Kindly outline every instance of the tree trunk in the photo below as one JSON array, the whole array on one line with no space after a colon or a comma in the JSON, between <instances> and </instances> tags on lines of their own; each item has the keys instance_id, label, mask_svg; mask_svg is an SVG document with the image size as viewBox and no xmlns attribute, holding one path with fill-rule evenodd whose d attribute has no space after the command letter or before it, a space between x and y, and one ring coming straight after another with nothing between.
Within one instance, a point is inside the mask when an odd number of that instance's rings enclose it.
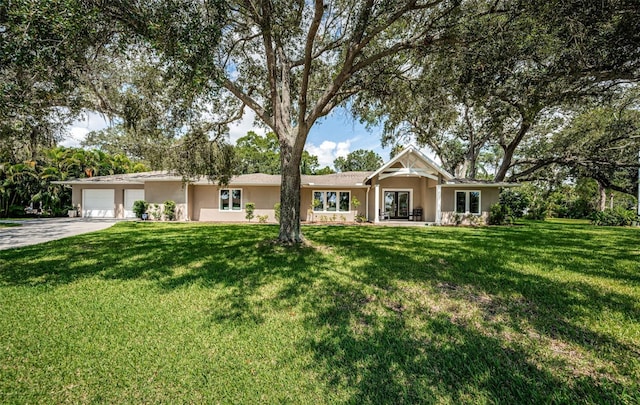
<instances>
[{"instance_id":1,"label":"tree trunk","mask_svg":"<svg viewBox=\"0 0 640 405\"><path fill-rule=\"evenodd\" d=\"M514 154L520 143L531 127L534 118L537 113L537 109L535 112L528 115L521 113L522 119L518 132L512 141L507 146L503 146L504 154L501 164L493 181L500 182L504 180L508 171L511 166Z\"/></svg>"},{"instance_id":2,"label":"tree trunk","mask_svg":"<svg viewBox=\"0 0 640 405\"><path fill-rule=\"evenodd\" d=\"M604 185L599 181L598 180L599 194L599 202L598 200L599 206L598 204L600 213L606 209L606 189Z\"/></svg>"},{"instance_id":3,"label":"tree trunk","mask_svg":"<svg viewBox=\"0 0 640 405\"><path fill-rule=\"evenodd\" d=\"M301 183L300 165L303 147L295 146L300 143L298 138L296 142L296 136L289 137L285 135L280 137L281 182L280 202L281 206L280 219L280 231L278 241L285 244L295 244L303 242L303 236L300 229Z\"/></svg>"}]
</instances>

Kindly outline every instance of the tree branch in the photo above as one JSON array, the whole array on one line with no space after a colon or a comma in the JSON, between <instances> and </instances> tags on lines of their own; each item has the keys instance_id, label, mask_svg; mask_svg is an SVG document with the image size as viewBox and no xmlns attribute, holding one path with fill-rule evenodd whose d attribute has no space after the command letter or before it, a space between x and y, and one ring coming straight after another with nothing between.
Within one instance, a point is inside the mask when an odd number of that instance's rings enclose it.
<instances>
[{"instance_id":1,"label":"tree branch","mask_svg":"<svg viewBox=\"0 0 640 405\"><path fill-rule=\"evenodd\" d=\"M299 96L299 112L298 125L305 125L305 117L308 103L307 96L308 91L311 67L313 61L312 52L314 42L324 11L324 7L323 0L315 0L315 4L314 17L310 28L306 38L304 62L304 67L302 77L301 89Z\"/></svg>"},{"instance_id":2,"label":"tree branch","mask_svg":"<svg viewBox=\"0 0 640 405\"><path fill-rule=\"evenodd\" d=\"M231 81L225 77L222 82L223 87L228 90L243 103L247 106L251 108L265 124L275 131L275 126L272 118L268 116L267 111L257 102L253 98L246 94Z\"/></svg>"}]
</instances>

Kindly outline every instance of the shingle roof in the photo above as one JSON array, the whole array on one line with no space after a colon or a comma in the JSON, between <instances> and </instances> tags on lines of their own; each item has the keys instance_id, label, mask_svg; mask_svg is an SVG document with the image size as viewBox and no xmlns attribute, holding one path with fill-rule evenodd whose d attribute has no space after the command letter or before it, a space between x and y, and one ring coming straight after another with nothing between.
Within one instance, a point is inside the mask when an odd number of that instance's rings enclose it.
<instances>
[{"instance_id":1,"label":"shingle roof","mask_svg":"<svg viewBox=\"0 0 640 405\"><path fill-rule=\"evenodd\" d=\"M302 186L310 185L315 186L363 186L366 178L373 172L369 171L357 171L353 172L347 172L322 175L302 175Z\"/></svg>"},{"instance_id":2,"label":"shingle roof","mask_svg":"<svg viewBox=\"0 0 640 405\"><path fill-rule=\"evenodd\" d=\"M65 181L58 181L53 183L64 184L143 184L146 180L163 181L174 179L181 179L181 177L172 175L171 173L164 171L153 171L151 172L134 173L126 174L121 174L102 176L98 176L86 178L73 179Z\"/></svg>"},{"instance_id":3,"label":"shingle roof","mask_svg":"<svg viewBox=\"0 0 640 405\"><path fill-rule=\"evenodd\" d=\"M182 181L182 176L166 171L153 171L148 172L101 176L56 182L60 184L143 184L148 181ZM323 186L350 187L362 186L364 179L373 172L345 172L325 175L302 175L301 181L303 186ZM258 173L233 176L228 184L231 185L281 186L281 176ZM194 182L197 184L212 184L206 177L202 177Z\"/></svg>"}]
</instances>

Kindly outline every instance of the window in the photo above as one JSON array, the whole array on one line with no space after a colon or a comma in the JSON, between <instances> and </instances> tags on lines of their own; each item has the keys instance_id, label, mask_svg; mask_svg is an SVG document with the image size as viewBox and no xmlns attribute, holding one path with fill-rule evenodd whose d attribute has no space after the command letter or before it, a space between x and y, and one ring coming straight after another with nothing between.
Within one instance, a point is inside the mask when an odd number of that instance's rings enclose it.
<instances>
[{"instance_id":1,"label":"window","mask_svg":"<svg viewBox=\"0 0 640 405\"><path fill-rule=\"evenodd\" d=\"M220 192L219 209L222 211L242 211L242 189L221 189Z\"/></svg>"},{"instance_id":2,"label":"window","mask_svg":"<svg viewBox=\"0 0 640 405\"><path fill-rule=\"evenodd\" d=\"M456 199L455 203L455 207L456 213L469 213L477 215L481 214L481 191L456 191L455 194Z\"/></svg>"},{"instance_id":3,"label":"window","mask_svg":"<svg viewBox=\"0 0 640 405\"><path fill-rule=\"evenodd\" d=\"M350 191L313 191L313 210L316 212L348 212L350 207Z\"/></svg>"}]
</instances>

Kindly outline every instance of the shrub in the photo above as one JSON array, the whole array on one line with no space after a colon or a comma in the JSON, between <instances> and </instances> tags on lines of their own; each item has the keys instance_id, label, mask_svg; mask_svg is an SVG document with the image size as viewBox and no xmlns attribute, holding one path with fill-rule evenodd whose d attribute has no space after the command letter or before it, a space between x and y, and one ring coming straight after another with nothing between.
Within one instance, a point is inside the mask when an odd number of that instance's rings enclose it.
<instances>
[{"instance_id":1,"label":"shrub","mask_svg":"<svg viewBox=\"0 0 640 405\"><path fill-rule=\"evenodd\" d=\"M258 215L257 218L260 224L261 223L267 223L268 217L268 215Z\"/></svg>"},{"instance_id":2,"label":"shrub","mask_svg":"<svg viewBox=\"0 0 640 405\"><path fill-rule=\"evenodd\" d=\"M168 200L164 202L164 214L167 220L172 221L176 218L175 217L176 203L172 200Z\"/></svg>"},{"instance_id":3,"label":"shrub","mask_svg":"<svg viewBox=\"0 0 640 405\"><path fill-rule=\"evenodd\" d=\"M160 220L161 218L161 207L157 204L151 204L150 207L150 212L152 219L156 220Z\"/></svg>"},{"instance_id":4,"label":"shrub","mask_svg":"<svg viewBox=\"0 0 640 405\"><path fill-rule=\"evenodd\" d=\"M280 208L281 204L280 203L276 203L274 206L274 212L275 218L278 223L280 223Z\"/></svg>"},{"instance_id":5,"label":"shrub","mask_svg":"<svg viewBox=\"0 0 640 405\"><path fill-rule=\"evenodd\" d=\"M521 218L524 214L525 209L529 206L530 200L528 196L523 193L509 189L501 191L499 199L499 203L507 208L508 208L511 219Z\"/></svg>"},{"instance_id":6,"label":"shrub","mask_svg":"<svg viewBox=\"0 0 640 405\"><path fill-rule=\"evenodd\" d=\"M143 200L137 200L135 201L134 201L132 209L135 214L137 218L142 218L142 214L146 214L150 204Z\"/></svg>"},{"instance_id":7,"label":"shrub","mask_svg":"<svg viewBox=\"0 0 640 405\"><path fill-rule=\"evenodd\" d=\"M358 224L359 223L367 222L367 220L366 216L362 215L357 215L355 216L355 220Z\"/></svg>"},{"instance_id":8,"label":"shrub","mask_svg":"<svg viewBox=\"0 0 640 405\"><path fill-rule=\"evenodd\" d=\"M354 196L351 201L351 202L355 210L356 211L357 211L359 206L360 206L361 202Z\"/></svg>"},{"instance_id":9,"label":"shrub","mask_svg":"<svg viewBox=\"0 0 640 405\"><path fill-rule=\"evenodd\" d=\"M538 203L532 205L529 209L525 215L525 218L532 220L542 220L546 219L548 211L546 204L542 203Z\"/></svg>"},{"instance_id":10,"label":"shrub","mask_svg":"<svg viewBox=\"0 0 640 405\"><path fill-rule=\"evenodd\" d=\"M621 207L617 207L613 209L606 209L601 212L596 212L592 215L591 220L592 224L599 226L630 226L638 219L636 213L630 210L625 209Z\"/></svg>"},{"instance_id":11,"label":"shrub","mask_svg":"<svg viewBox=\"0 0 640 405\"><path fill-rule=\"evenodd\" d=\"M254 217L255 203L252 203L250 202L245 204L245 211L246 213L245 218L250 222Z\"/></svg>"},{"instance_id":12,"label":"shrub","mask_svg":"<svg viewBox=\"0 0 640 405\"><path fill-rule=\"evenodd\" d=\"M495 203L490 207L490 211L488 221L489 225L497 225L510 224L513 222L513 218L511 214L510 209L508 206L499 203Z\"/></svg>"}]
</instances>

